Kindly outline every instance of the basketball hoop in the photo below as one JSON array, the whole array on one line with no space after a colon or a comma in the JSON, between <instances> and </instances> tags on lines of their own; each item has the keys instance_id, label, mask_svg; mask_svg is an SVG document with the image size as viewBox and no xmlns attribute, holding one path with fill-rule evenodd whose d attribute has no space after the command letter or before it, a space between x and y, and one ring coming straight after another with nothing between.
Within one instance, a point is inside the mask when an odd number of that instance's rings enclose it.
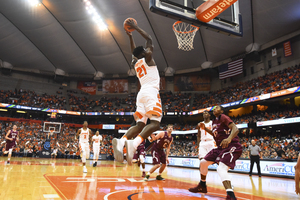
<instances>
[{"instance_id":1,"label":"basketball hoop","mask_svg":"<svg viewBox=\"0 0 300 200\"><path fill-rule=\"evenodd\" d=\"M189 51L193 49L193 43L194 37L199 28L199 27L187 23L180 21L178 21L173 24L173 30L176 36L178 43L178 48L185 51Z\"/></svg>"}]
</instances>

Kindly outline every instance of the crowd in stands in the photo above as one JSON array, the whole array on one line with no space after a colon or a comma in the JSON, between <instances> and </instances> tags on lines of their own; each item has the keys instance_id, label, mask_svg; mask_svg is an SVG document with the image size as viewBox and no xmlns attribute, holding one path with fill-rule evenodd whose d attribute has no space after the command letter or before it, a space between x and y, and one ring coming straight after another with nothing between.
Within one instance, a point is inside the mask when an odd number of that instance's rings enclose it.
<instances>
[{"instance_id":1,"label":"crowd in stands","mask_svg":"<svg viewBox=\"0 0 300 200\"><path fill-rule=\"evenodd\" d=\"M255 113L252 113L238 117L231 117L233 121L237 124L248 123L255 123L259 121L275 120L276 119L284 118L299 117L300 115L300 109L299 107L295 107L289 108L284 106L275 110L265 111L259 111L254 114Z\"/></svg>"},{"instance_id":2,"label":"crowd in stands","mask_svg":"<svg viewBox=\"0 0 300 200\"><path fill-rule=\"evenodd\" d=\"M132 111L135 106L135 99L136 99L134 94L131 94L126 97L122 98L118 97L109 97L103 96L96 100L92 100L85 97L82 97L76 96L72 94L68 94L69 98L69 104L72 111L83 111L104 112L128 112Z\"/></svg>"},{"instance_id":3,"label":"crowd in stands","mask_svg":"<svg viewBox=\"0 0 300 200\"><path fill-rule=\"evenodd\" d=\"M164 92L166 93L161 93L161 98L163 105L164 111L167 112L185 112L190 111L190 104L192 96L192 94L190 93L180 93Z\"/></svg>"},{"instance_id":4,"label":"crowd in stands","mask_svg":"<svg viewBox=\"0 0 300 200\"><path fill-rule=\"evenodd\" d=\"M300 135L296 134L292 135L288 135L287 137L273 136L254 137L248 138L242 137L244 138L240 138L240 143L242 144L243 148L243 152L241 158L249 158L249 152L248 148L251 144L251 140L255 140L257 145L261 148L262 152L261 151L260 158L263 159L283 159L288 160L297 159L298 157L299 152L300 148L300 142L299 137Z\"/></svg>"},{"instance_id":5,"label":"crowd in stands","mask_svg":"<svg viewBox=\"0 0 300 200\"><path fill-rule=\"evenodd\" d=\"M162 92L161 95L163 111L168 112L185 112L215 105L228 103L259 95L289 88L300 85L300 66L296 65L296 66L272 73L244 82L240 82L232 86L221 89L217 91L211 91L205 94L201 93L182 93ZM101 96L93 101L91 96L77 90L67 90L67 93L69 100L68 102L72 111L85 111L108 112L129 112L134 108L135 104L136 94L130 94L126 97L113 97ZM34 91L21 89L17 90L0 91L0 102L35 107L43 108L66 109L66 98L62 95L50 95L46 94L38 95ZM86 96L82 96L83 93Z\"/></svg>"},{"instance_id":6,"label":"crowd in stands","mask_svg":"<svg viewBox=\"0 0 300 200\"><path fill-rule=\"evenodd\" d=\"M232 102L259 95L273 92L289 88L300 85L300 66L296 65L296 66L272 73L244 82L240 82L232 86L215 91L211 91L207 94L195 94L193 103L192 110L197 110L195 109L210 107L216 105Z\"/></svg>"},{"instance_id":7,"label":"crowd in stands","mask_svg":"<svg viewBox=\"0 0 300 200\"><path fill-rule=\"evenodd\" d=\"M43 94L41 95L37 94L33 91L29 90L25 90L19 89L21 90L0 90L0 102L2 103L13 104L32 107L45 108L62 109L66 109L65 105L66 103L66 98L62 96L54 95Z\"/></svg>"}]
</instances>

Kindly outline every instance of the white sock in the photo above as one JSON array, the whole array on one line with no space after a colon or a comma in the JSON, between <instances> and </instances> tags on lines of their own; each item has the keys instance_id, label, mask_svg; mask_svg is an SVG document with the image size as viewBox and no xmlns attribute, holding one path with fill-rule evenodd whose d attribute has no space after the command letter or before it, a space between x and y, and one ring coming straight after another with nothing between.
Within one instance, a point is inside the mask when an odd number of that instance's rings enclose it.
<instances>
[{"instance_id":1,"label":"white sock","mask_svg":"<svg viewBox=\"0 0 300 200\"><path fill-rule=\"evenodd\" d=\"M10 161L10 158L8 158L8 161Z\"/></svg>"},{"instance_id":2,"label":"white sock","mask_svg":"<svg viewBox=\"0 0 300 200\"><path fill-rule=\"evenodd\" d=\"M147 175L150 175L150 172L147 172Z\"/></svg>"},{"instance_id":3,"label":"white sock","mask_svg":"<svg viewBox=\"0 0 300 200\"><path fill-rule=\"evenodd\" d=\"M139 134L133 141L133 145L136 150L138 146L142 143L143 139Z\"/></svg>"}]
</instances>

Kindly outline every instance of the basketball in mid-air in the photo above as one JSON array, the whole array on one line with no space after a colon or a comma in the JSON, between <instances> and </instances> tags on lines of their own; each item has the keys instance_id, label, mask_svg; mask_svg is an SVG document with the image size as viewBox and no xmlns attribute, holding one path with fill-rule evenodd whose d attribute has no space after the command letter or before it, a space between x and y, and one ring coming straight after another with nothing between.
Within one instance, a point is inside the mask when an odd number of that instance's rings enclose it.
<instances>
[{"instance_id":1,"label":"basketball in mid-air","mask_svg":"<svg viewBox=\"0 0 300 200\"><path fill-rule=\"evenodd\" d=\"M128 18L124 21L123 26L124 24L124 28L127 32L131 32L135 30L136 29L132 28L128 23L127 25L128 20L131 20L129 19L133 20L136 25L137 25L137 21L133 18Z\"/></svg>"}]
</instances>

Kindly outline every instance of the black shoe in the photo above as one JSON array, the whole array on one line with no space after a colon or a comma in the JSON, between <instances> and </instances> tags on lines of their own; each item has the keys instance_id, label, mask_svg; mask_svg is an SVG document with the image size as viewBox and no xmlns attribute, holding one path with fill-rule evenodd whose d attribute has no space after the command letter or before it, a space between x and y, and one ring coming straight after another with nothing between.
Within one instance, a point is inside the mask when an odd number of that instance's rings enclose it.
<instances>
[{"instance_id":1,"label":"black shoe","mask_svg":"<svg viewBox=\"0 0 300 200\"><path fill-rule=\"evenodd\" d=\"M144 181L148 181L150 176L151 175L146 175L144 179Z\"/></svg>"},{"instance_id":2,"label":"black shoe","mask_svg":"<svg viewBox=\"0 0 300 200\"><path fill-rule=\"evenodd\" d=\"M232 197L229 195L227 195L225 200L237 200L237 199Z\"/></svg>"},{"instance_id":3,"label":"black shoe","mask_svg":"<svg viewBox=\"0 0 300 200\"><path fill-rule=\"evenodd\" d=\"M249 176L252 176L252 174L249 174Z\"/></svg>"},{"instance_id":4,"label":"black shoe","mask_svg":"<svg viewBox=\"0 0 300 200\"><path fill-rule=\"evenodd\" d=\"M199 183L196 187L192 188L189 188L189 191L193 193L199 193L197 192L203 193L207 193L207 187L205 186L206 187L203 186Z\"/></svg>"},{"instance_id":5,"label":"black shoe","mask_svg":"<svg viewBox=\"0 0 300 200\"><path fill-rule=\"evenodd\" d=\"M156 178L156 180L166 180L162 177L161 176L161 175L158 175Z\"/></svg>"},{"instance_id":6,"label":"black shoe","mask_svg":"<svg viewBox=\"0 0 300 200\"><path fill-rule=\"evenodd\" d=\"M93 167L96 167L97 163L95 162L93 165Z\"/></svg>"},{"instance_id":7,"label":"black shoe","mask_svg":"<svg viewBox=\"0 0 300 200\"><path fill-rule=\"evenodd\" d=\"M258 176L261 177L261 175Z\"/></svg>"}]
</instances>

